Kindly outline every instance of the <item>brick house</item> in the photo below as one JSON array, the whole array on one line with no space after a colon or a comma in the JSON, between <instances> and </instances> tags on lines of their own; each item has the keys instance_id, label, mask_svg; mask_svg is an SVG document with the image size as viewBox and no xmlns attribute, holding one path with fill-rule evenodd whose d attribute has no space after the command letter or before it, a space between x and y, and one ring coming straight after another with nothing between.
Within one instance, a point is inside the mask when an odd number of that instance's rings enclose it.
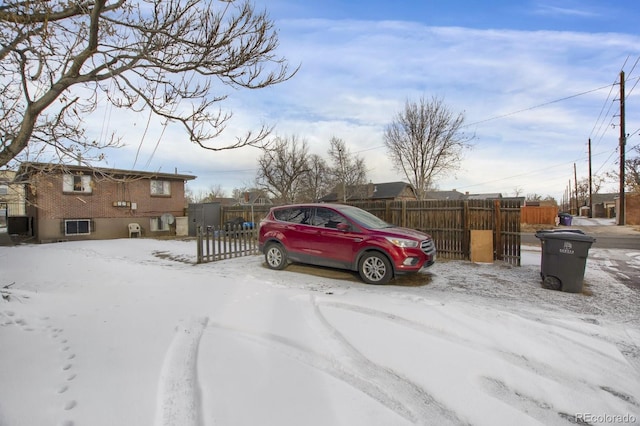
<instances>
[{"instance_id":1,"label":"brick house","mask_svg":"<svg viewBox=\"0 0 640 426\"><path fill-rule=\"evenodd\" d=\"M37 242L46 242L70 240L123 238L129 237L129 224L139 224L142 236L186 235L185 198L185 182L197 178L191 175L149 172L42 163L23 163L18 170L16 181L26 185L26 209L32 223L32 234Z\"/></svg>"}]
</instances>

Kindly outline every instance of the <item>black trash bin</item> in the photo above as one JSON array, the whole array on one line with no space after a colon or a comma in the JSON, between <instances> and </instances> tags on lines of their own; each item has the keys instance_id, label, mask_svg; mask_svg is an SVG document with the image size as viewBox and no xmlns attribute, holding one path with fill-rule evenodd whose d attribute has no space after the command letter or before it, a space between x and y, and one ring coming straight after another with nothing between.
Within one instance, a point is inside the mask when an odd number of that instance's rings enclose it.
<instances>
[{"instance_id":1,"label":"black trash bin","mask_svg":"<svg viewBox=\"0 0 640 426\"><path fill-rule=\"evenodd\" d=\"M574 293L578 293L582 291L586 262L591 245L595 242L595 238L584 234L582 230L564 230L544 230L536 232L536 237L540 239L542 248L541 263L541 276L544 288Z\"/></svg>"}]
</instances>

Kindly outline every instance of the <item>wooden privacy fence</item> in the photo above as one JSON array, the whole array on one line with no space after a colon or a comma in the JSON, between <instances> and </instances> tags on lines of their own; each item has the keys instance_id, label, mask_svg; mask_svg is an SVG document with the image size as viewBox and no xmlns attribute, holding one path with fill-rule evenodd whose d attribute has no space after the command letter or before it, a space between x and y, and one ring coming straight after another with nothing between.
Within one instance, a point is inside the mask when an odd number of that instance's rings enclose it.
<instances>
[{"instance_id":1,"label":"wooden privacy fence","mask_svg":"<svg viewBox=\"0 0 640 426\"><path fill-rule=\"evenodd\" d=\"M422 231L432 235L440 258L469 260L471 256L471 230L492 230L493 234L494 259L519 266L521 257L520 244L520 199L497 199L495 200L440 200L361 202L348 203L370 212L392 224Z\"/></svg>"},{"instance_id":2,"label":"wooden privacy fence","mask_svg":"<svg viewBox=\"0 0 640 426\"><path fill-rule=\"evenodd\" d=\"M554 206L523 206L521 209L521 223L526 224L540 224L555 225L557 216L558 218L558 208Z\"/></svg>"},{"instance_id":3,"label":"wooden privacy fence","mask_svg":"<svg viewBox=\"0 0 640 426\"><path fill-rule=\"evenodd\" d=\"M349 202L349 204L359 207L394 225L415 229L428 233L433 237L440 258L469 260L471 256L471 230L491 230L493 234L493 259L520 266L521 251L520 224L521 201L517 199L497 199L495 200L450 200ZM235 242L233 234L228 235L218 231L217 238L214 230L203 230L202 236L198 236L199 253L197 262L202 262L257 253L257 228L260 220L265 217L271 206L235 206L222 208L221 220L223 224L239 217L256 224L249 234L240 234L245 239ZM238 251L233 250L238 246Z\"/></svg>"},{"instance_id":4,"label":"wooden privacy fence","mask_svg":"<svg viewBox=\"0 0 640 426\"><path fill-rule=\"evenodd\" d=\"M250 227L241 225L235 225L215 228L211 226L197 228L197 263L202 263L238 257L258 254L258 231L256 226Z\"/></svg>"}]
</instances>

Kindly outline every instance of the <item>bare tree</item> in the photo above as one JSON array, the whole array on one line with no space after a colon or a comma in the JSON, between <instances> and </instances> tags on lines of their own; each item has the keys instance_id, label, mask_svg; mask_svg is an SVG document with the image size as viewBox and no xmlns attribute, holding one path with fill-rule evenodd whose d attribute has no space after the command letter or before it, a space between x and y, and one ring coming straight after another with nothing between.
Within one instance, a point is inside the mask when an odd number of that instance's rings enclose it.
<instances>
[{"instance_id":1,"label":"bare tree","mask_svg":"<svg viewBox=\"0 0 640 426\"><path fill-rule=\"evenodd\" d=\"M330 148L328 152L332 165L330 171L333 183L339 195L339 199L345 202L350 198L365 195L367 190L367 174L364 159L353 154L347 149L344 141L336 137L332 137L330 141Z\"/></svg>"},{"instance_id":2,"label":"bare tree","mask_svg":"<svg viewBox=\"0 0 640 426\"><path fill-rule=\"evenodd\" d=\"M308 173L306 173L302 180L302 187L299 195L300 201L309 202L316 202L321 198L330 192L332 185L329 168L325 160L317 154L310 155L308 160L309 168Z\"/></svg>"},{"instance_id":3,"label":"bare tree","mask_svg":"<svg viewBox=\"0 0 640 426\"><path fill-rule=\"evenodd\" d=\"M290 203L296 201L304 184L303 179L309 172L309 158L307 142L295 136L274 139L271 149L264 149L263 155L258 159L259 166L256 180L259 187L270 193L278 201Z\"/></svg>"},{"instance_id":4,"label":"bare tree","mask_svg":"<svg viewBox=\"0 0 640 426\"><path fill-rule=\"evenodd\" d=\"M636 193L640 192L640 146L635 146L633 150L636 156L632 158L632 153L629 152L625 160L625 191L636 192ZM619 169L614 170L606 173L607 178L619 183L620 179ZM619 193L619 190L615 191Z\"/></svg>"},{"instance_id":5,"label":"bare tree","mask_svg":"<svg viewBox=\"0 0 640 426\"><path fill-rule=\"evenodd\" d=\"M588 177L582 179L578 181L577 186L577 198L579 206L589 206L589 181ZM601 176L596 175L592 177L591 181L592 189L592 193L595 194L599 193L605 181L605 179Z\"/></svg>"},{"instance_id":6,"label":"bare tree","mask_svg":"<svg viewBox=\"0 0 640 426\"><path fill-rule=\"evenodd\" d=\"M245 192L246 194L250 190L248 186L243 186L245 187L238 188L234 188L232 191L232 198L239 202L243 200L244 198Z\"/></svg>"},{"instance_id":7,"label":"bare tree","mask_svg":"<svg viewBox=\"0 0 640 426\"><path fill-rule=\"evenodd\" d=\"M640 192L640 157L636 157L634 158L630 158L625 161L626 165L625 169L625 173L626 187L630 190L634 192ZM640 147L635 147L634 149L636 153L640 153Z\"/></svg>"},{"instance_id":8,"label":"bare tree","mask_svg":"<svg viewBox=\"0 0 640 426\"><path fill-rule=\"evenodd\" d=\"M226 192L220 184L212 185L206 190L199 190L196 194L191 189L187 187L185 191L185 196L189 202L194 203L202 203L211 202L217 199L226 197Z\"/></svg>"},{"instance_id":9,"label":"bare tree","mask_svg":"<svg viewBox=\"0 0 640 426\"><path fill-rule=\"evenodd\" d=\"M523 188L521 187L516 187L518 186L514 187L513 194L514 197L519 197L521 196L523 192Z\"/></svg>"},{"instance_id":10,"label":"bare tree","mask_svg":"<svg viewBox=\"0 0 640 426\"><path fill-rule=\"evenodd\" d=\"M423 199L427 191L431 189L438 177L459 168L462 152L466 148L470 147L470 142L473 137L465 135L461 129L464 122L464 115L460 113L456 115L447 108L441 99L433 98L428 102L423 97L417 102L406 102L403 111L397 114L396 118L385 130L384 141L396 170L403 172L405 176L414 187L419 199Z\"/></svg>"},{"instance_id":11,"label":"bare tree","mask_svg":"<svg viewBox=\"0 0 640 426\"><path fill-rule=\"evenodd\" d=\"M123 0L71 0L67 1L31 0L10 0L0 3L0 152L0 167L5 165L22 154L44 151L56 153L59 157L83 158L88 161L89 155L102 156L101 149L121 145L116 133L102 140L93 140L86 132L84 120L101 104L108 103L116 107L137 112L146 111L168 123L177 123L183 127L191 142L214 151L263 144L272 129L265 125L254 133L250 131L225 145L217 145L212 141L223 131L232 114L222 111L218 104L228 96L220 90L225 87L252 89L264 88L287 80L294 74L284 59L274 55L279 43L276 31L266 12L257 12L248 0L147 0L143 2L130 2Z\"/></svg>"}]
</instances>

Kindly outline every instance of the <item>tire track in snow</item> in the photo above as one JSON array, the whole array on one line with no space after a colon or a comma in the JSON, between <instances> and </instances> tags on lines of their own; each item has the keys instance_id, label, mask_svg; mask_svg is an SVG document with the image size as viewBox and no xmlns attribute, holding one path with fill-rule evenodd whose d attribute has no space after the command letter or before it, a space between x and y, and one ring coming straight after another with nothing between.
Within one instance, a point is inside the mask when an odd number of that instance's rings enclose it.
<instances>
[{"instance_id":1,"label":"tire track in snow","mask_svg":"<svg viewBox=\"0 0 640 426\"><path fill-rule=\"evenodd\" d=\"M308 319L314 324L314 329L321 337L326 353L320 353L289 338L271 333L246 330L217 323L209 323L210 327L230 332L234 335L272 348L291 358L324 372L358 390L413 424L461 425L465 422L458 418L456 413L448 409L418 385L389 368L375 363L358 351L336 328L331 325L322 313L316 298L311 297L312 312Z\"/></svg>"},{"instance_id":2,"label":"tire track in snow","mask_svg":"<svg viewBox=\"0 0 640 426\"><path fill-rule=\"evenodd\" d=\"M258 332L231 327L217 323L210 323L209 326L218 330L229 332L232 336L242 338L248 341L263 345L277 351L290 358L319 370L347 384L370 397L393 411L400 416L414 424L419 424L415 415L400 402L397 396L390 395L388 391L375 384L371 383L369 377L362 374L358 371L354 371L340 359L333 356L322 354L291 339L276 334L265 332ZM440 423L435 424L448 424Z\"/></svg>"},{"instance_id":3,"label":"tire track in snow","mask_svg":"<svg viewBox=\"0 0 640 426\"><path fill-rule=\"evenodd\" d=\"M359 388L364 392L384 405L416 424L460 425L464 423L454 411L450 410L438 401L424 389L414 382L389 368L375 363L356 349L340 331L331 324L320 310L320 306L316 298L312 296L311 300L314 310L314 315L322 327L325 340L331 348L335 356L348 366L348 371L365 381L366 386Z\"/></svg>"},{"instance_id":4,"label":"tire track in snow","mask_svg":"<svg viewBox=\"0 0 640 426\"><path fill-rule=\"evenodd\" d=\"M574 388L576 384L592 387L588 381L568 374L562 366L549 364L529 358L517 353L503 350L477 341L473 341L409 319L393 314L366 307L339 302L330 302L322 301L321 305L349 311L389 321L423 333L437 336L462 345L474 345L489 352L497 352L504 361L537 375L548 378L569 389ZM552 328L545 329L545 333L555 336L581 348L586 353L602 357L607 363L617 363L624 369L625 362L610 357L608 353L583 343L578 336L585 336L601 340L617 347L633 368L640 352L627 328L622 331L626 334L626 353L620 346L623 339L613 339L595 332L588 332L577 326L572 327L558 318L544 318L524 312L511 314L534 325L538 324ZM555 419L559 416L571 420L572 416L552 410L553 399L546 401L527 396L526 388L511 388L498 378L484 377L480 380L489 394L517 407L524 405L527 410L522 410L540 421L549 418ZM640 405L632 395L608 386L599 388L626 402L631 410ZM570 336L558 330L570 330L577 336ZM605 331L610 329L605 327Z\"/></svg>"},{"instance_id":5,"label":"tire track in snow","mask_svg":"<svg viewBox=\"0 0 640 426\"><path fill-rule=\"evenodd\" d=\"M176 327L176 333L166 354L159 380L156 417L155 426L197 426L201 424L201 415L197 374L197 354L201 335L208 322L208 317L191 318Z\"/></svg>"}]
</instances>

